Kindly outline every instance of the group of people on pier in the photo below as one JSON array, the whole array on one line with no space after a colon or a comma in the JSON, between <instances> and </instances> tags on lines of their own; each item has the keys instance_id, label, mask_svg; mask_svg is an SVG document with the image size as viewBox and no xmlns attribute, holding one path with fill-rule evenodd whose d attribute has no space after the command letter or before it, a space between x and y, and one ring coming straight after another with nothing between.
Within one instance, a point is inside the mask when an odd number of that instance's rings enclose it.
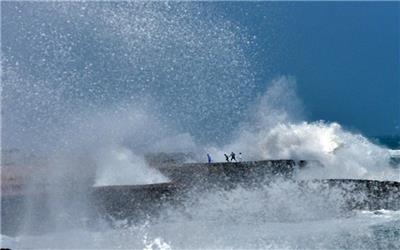
<instances>
[{"instance_id":1,"label":"group of people on pier","mask_svg":"<svg viewBox=\"0 0 400 250\"><path fill-rule=\"evenodd\" d=\"M226 161L227 162L238 162L242 161L242 153L240 152L239 151L238 160L236 158L236 154L233 152L232 151L230 155L224 154ZM213 160L210 153L207 153L208 163L212 163L213 161Z\"/></svg>"}]
</instances>

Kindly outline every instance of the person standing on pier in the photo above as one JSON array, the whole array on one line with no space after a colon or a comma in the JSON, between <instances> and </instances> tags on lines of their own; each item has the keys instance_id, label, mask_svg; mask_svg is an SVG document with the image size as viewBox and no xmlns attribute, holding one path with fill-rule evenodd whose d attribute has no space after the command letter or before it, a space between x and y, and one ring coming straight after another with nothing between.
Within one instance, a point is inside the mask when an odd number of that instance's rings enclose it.
<instances>
[{"instance_id":1,"label":"person standing on pier","mask_svg":"<svg viewBox=\"0 0 400 250\"><path fill-rule=\"evenodd\" d=\"M210 154L208 153L207 152L208 163L212 163L212 159Z\"/></svg>"},{"instance_id":2,"label":"person standing on pier","mask_svg":"<svg viewBox=\"0 0 400 250\"><path fill-rule=\"evenodd\" d=\"M240 151L239 154L238 159L240 163L242 160L242 153Z\"/></svg>"},{"instance_id":3,"label":"person standing on pier","mask_svg":"<svg viewBox=\"0 0 400 250\"><path fill-rule=\"evenodd\" d=\"M224 154L225 158L226 158L226 162L229 162L229 156L226 154Z\"/></svg>"},{"instance_id":4,"label":"person standing on pier","mask_svg":"<svg viewBox=\"0 0 400 250\"><path fill-rule=\"evenodd\" d=\"M236 157L234 156L236 156L234 152L231 152L230 157L231 155L231 162L235 161L236 162L237 162Z\"/></svg>"}]
</instances>

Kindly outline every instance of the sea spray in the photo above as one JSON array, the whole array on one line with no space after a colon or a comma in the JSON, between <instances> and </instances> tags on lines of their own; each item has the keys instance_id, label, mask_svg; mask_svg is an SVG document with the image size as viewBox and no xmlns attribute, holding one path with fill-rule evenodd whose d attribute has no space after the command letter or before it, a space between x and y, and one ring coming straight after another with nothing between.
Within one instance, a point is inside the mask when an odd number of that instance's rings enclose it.
<instances>
[{"instance_id":1,"label":"sea spray","mask_svg":"<svg viewBox=\"0 0 400 250\"><path fill-rule=\"evenodd\" d=\"M123 148L114 148L103 152L99 152L99 156L96 159L97 171L94 186L126 185L152 184L166 182L170 181L155 169L150 168L143 157L134 155L129 149Z\"/></svg>"},{"instance_id":2,"label":"sea spray","mask_svg":"<svg viewBox=\"0 0 400 250\"><path fill-rule=\"evenodd\" d=\"M317 167L301 172L299 178L323 178L374 179L399 181L400 177L398 171L389 165L390 156L389 151L385 148L375 144L362 135L346 131L338 123L321 121L308 122L304 120L303 107L296 93L296 85L294 77L279 77L270 83L264 95L259 98L252 110L249 122L244 122L237 131L232 142L221 148L213 146L207 149L214 155L218 156L217 160L223 161L223 152L242 152L245 160L275 159L318 160L324 167Z\"/></svg>"},{"instance_id":3,"label":"sea spray","mask_svg":"<svg viewBox=\"0 0 400 250\"><path fill-rule=\"evenodd\" d=\"M227 124L232 128L242 118L238 115L251 101L254 90L254 78L249 61L242 47L251 42L239 25L225 20L221 16L207 14L207 10L198 4L178 3L143 3L139 2L121 3L83 3L12 3L2 5L11 14L4 26L5 32L15 32L15 36L5 36L2 62L4 67L3 110L4 143L10 147L23 147L44 154L58 144L58 138L71 126L70 122L74 116L83 117L88 109L92 111L89 118L105 107L114 107L127 104L143 106L148 101L157 115L167 118L170 125L185 133L189 133L198 140L219 142L229 138ZM32 49L22 51L20 43ZM224 114L225 119L215 119Z\"/></svg>"},{"instance_id":4,"label":"sea spray","mask_svg":"<svg viewBox=\"0 0 400 250\"><path fill-rule=\"evenodd\" d=\"M143 160L147 152L198 151L195 141L209 141L213 136L217 142L225 138L227 120L233 123L241 118L235 114L251 99L251 94L254 89L254 78L249 61L242 46L253 42L241 31L241 26L217 16L207 14L208 10L198 4L174 3L27 3L10 3L1 4L4 17L2 28L5 34L2 45L2 146L10 149L16 148L25 154L33 154L41 160L38 165L45 170L37 174L29 181L28 190L43 184L46 192L51 192L51 196L43 201L30 196L32 206L25 207L26 233L35 233L36 219L34 214L49 209L41 221L49 221L47 231L62 229L72 221L79 227L84 227L80 220L92 216L94 209L90 208L85 192L94 185L151 183L160 179L158 172L145 167ZM229 118L215 121L214 117L219 117L222 110ZM75 213L77 218L69 220Z\"/></svg>"}]
</instances>

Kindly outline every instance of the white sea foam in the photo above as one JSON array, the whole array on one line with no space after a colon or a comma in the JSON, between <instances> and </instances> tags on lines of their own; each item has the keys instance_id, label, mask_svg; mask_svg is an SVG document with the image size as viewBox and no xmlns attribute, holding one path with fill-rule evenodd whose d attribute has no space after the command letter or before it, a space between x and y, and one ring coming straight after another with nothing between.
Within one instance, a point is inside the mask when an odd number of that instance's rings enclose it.
<instances>
[{"instance_id":1,"label":"white sea foam","mask_svg":"<svg viewBox=\"0 0 400 250\"><path fill-rule=\"evenodd\" d=\"M242 126L237 133L236 139L231 143L221 148L213 147L206 149L216 156L217 160L223 161L223 152L242 152L244 160L279 159L310 160L316 160L323 164L323 168L315 167L301 172L301 178L337 178L391 180L400 181L400 174L398 170L391 167L389 163L390 155L386 148L376 145L360 134L347 131L338 123L321 121L309 122L302 120L302 105L295 91L295 83L293 78L281 77L273 81L266 93L262 96L252 112L253 116L250 121Z\"/></svg>"},{"instance_id":2,"label":"white sea foam","mask_svg":"<svg viewBox=\"0 0 400 250\"><path fill-rule=\"evenodd\" d=\"M149 167L143 157L135 156L129 149L123 148L114 148L104 152L100 152L96 158L97 168L95 182L95 186L125 185L135 185L168 182L169 180L156 170Z\"/></svg>"}]
</instances>

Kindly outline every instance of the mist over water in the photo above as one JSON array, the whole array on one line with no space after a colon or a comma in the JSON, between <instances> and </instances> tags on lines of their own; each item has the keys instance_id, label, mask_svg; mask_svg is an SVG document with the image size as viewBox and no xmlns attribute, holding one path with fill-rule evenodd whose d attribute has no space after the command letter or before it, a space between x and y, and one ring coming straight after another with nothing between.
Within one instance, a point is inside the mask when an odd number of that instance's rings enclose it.
<instances>
[{"instance_id":1,"label":"mist over water","mask_svg":"<svg viewBox=\"0 0 400 250\"><path fill-rule=\"evenodd\" d=\"M341 193L331 195L328 201L318 192L304 193L293 183L280 180L254 189L239 186L232 190L214 190L208 193L193 193L181 210L166 207L159 218L150 218L142 223L132 225L124 221L115 221L113 227L101 222L92 227L87 225L93 210L89 205L84 191L93 186L145 184L167 182L167 178L147 166L143 156L150 152L196 152L200 162L209 151L216 161L224 161L223 153L243 152L244 160L279 159L311 159L323 163L324 167L314 166L298 175L298 179L327 178L349 178L399 180L398 171L389 166L387 150L372 143L362 135L348 132L338 124L321 121L307 121L306 110L296 92L295 76L275 76L264 93L256 98L255 77L246 47L254 43L243 26L225 19L204 3L28 3L2 3L3 20L2 59L2 149L18 148L25 154L35 154L45 170L31 177L30 187L45 180L52 194L49 198L48 234L32 236L36 229L30 215L34 210L27 208L25 225L20 236L11 239L3 238L10 246L18 248L221 248L329 248L338 241L341 248L373 248L399 246L399 240L394 237L379 241L381 226L395 235L400 218L397 212L385 211L378 215L361 213L350 214L343 218Z\"/></svg>"},{"instance_id":2,"label":"mist over water","mask_svg":"<svg viewBox=\"0 0 400 250\"><path fill-rule=\"evenodd\" d=\"M11 17L4 20L3 31L11 35L4 38L2 50L3 74L3 145L7 148L16 148L39 156L46 162L60 157L77 158L75 154L90 155L100 148L125 147L140 155L150 151L193 151L195 142L206 142L220 143L228 138L229 130L242 118L240 114L248 104L254 90L254 79L248 59L242 46L251 42L238 25L211 14L199 4L177 3L114 3L16 3L4 4L2 11ZM176 142L167 138L177 138ZM166 141L174 142L166 146Z\"/></svg>"}]
</instances>

